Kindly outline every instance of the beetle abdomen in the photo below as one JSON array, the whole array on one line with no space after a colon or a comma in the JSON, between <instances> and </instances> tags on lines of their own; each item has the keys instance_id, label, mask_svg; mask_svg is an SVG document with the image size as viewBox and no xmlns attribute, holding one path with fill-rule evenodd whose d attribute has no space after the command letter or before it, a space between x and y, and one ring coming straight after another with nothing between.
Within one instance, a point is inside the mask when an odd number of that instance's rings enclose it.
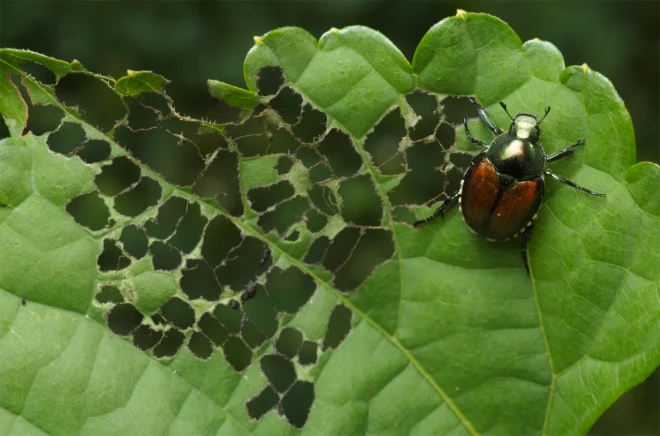
<instances>
[{"instance_id":1,"label":"beetle abdomen","mask_svg":"<svg viewBox=\"0 0 660 436\"><path fill-rule=\"evenodd\" d=\"M521 230L532 220L540 205L544 192L544 180L540 177L525 181L506 180L497 172L484 152L475 158L465 175L461 193L461 209L466 222L475 232L487 238L498 240L504 240L513 236Z\"/></svg>"}]
</instances>

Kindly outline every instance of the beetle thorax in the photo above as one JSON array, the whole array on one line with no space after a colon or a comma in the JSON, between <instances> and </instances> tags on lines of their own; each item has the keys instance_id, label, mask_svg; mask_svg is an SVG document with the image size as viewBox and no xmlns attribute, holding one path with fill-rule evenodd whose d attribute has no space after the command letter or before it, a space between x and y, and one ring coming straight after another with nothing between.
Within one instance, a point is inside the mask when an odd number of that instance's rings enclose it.
<instances>
[{"instance_id":1,"label":"beetle thorax","mask_svg":"<svg viewBox=\"0 0 660 436\"><path fill-rule=\"evenodd\" d=\"M541 175L545 164L545 155L543 149L540 145L529 140L519 139L516 135L507 132L496 137L486 153L499 174L506 174L518 180L527 180Z\"/></svg>"}]
</instances>

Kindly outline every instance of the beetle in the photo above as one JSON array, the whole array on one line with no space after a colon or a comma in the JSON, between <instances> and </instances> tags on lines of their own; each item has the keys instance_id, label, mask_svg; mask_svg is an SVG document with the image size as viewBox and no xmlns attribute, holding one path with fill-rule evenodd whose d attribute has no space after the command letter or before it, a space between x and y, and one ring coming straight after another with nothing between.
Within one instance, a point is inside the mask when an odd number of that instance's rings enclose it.
<instances>
[{"instance_id":1,"label":"beetle","mask_svg":"<svg viewBox=\"0 0 660 436\"><path fill-rule=\"evenodd\" d=\"M467 119L463 121L467 139L485 149L474 158L463 177L459 191L450 196L431 216L413 223L417 227L439 216L444 218L444 214L458 202L464 219L471 230L490 241L504 241L521 235L521 252L526 272L529 276L527 249L530 240L538 210L545 192L545 175L577 189L598 197L606 196L590 190L554 173L547 168L547 164L573 154L575 148L586 142L582 139L560 151L547 156L539 139L541 135L540 125L552 108L547 108L544 115L539 121L535 115L518 113L514 119L509 112L504 102L499 103L512 121L508 130L504 131L495 124L483 106L473 98L469 98L470 102L476 105L479 116L489 129L496 135L490 145L472 136L468 128Z\"/></svg>"}]
</instances>

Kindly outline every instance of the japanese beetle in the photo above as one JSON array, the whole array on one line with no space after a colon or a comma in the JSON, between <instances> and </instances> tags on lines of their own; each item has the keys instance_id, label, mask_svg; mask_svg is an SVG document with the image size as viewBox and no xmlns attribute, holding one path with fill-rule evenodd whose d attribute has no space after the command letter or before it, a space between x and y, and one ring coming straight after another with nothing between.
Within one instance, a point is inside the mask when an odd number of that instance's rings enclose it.
<instances>
[{"instance_id":1,"label":"japanese beetle","mask_svg":"<svg viewBox=\"0 0 660 436\"><path fill-rule=\"evenodd\" d=\"M584 138L554 154L547 156L539 140L541 133L539 126L549 113L551 108L547 108L542 119L538 121L535 115L520 113L514 118L509 113L504 102L499 103L512 121L508 131L504 132L495 124L486 111L474 98L469 98L471 102L476 105L480 118L496 136L490 145L472 136L464 119L465 130L468 140L486 149L473 159L462 180L460 190L452 195L429 217L413 223L418 226L444 214L458 201L464 218L471 230L488 240L495 241L507 240L522 235L522 256L525 268L529 275L527 248L541 201L544 195L545 184L544 176L548 176L572 187L596 196L604 197L604 194L596 193L550 171L546 164L573 154L573 149L584 144Z\"/></svg>"}]
</instances>

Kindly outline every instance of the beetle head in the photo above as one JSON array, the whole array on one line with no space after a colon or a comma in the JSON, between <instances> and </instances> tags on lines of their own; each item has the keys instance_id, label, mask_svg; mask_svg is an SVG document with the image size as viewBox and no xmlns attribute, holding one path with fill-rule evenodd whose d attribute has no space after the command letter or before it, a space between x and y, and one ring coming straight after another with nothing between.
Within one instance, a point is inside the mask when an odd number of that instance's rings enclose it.
<instances>
[{"instance_id":1,"label":"beetle head","mask_svg":"<svg viewBox=\"0 0 660 436\"><path fill-rule=\"evenodd\" d=\"M536 143L540 135L540 129L539 125L540 123L535 116L526 114L518 114L511 125L510 130L519 139L531 141L532 143Z\"/></svg>"}]
</instances>

